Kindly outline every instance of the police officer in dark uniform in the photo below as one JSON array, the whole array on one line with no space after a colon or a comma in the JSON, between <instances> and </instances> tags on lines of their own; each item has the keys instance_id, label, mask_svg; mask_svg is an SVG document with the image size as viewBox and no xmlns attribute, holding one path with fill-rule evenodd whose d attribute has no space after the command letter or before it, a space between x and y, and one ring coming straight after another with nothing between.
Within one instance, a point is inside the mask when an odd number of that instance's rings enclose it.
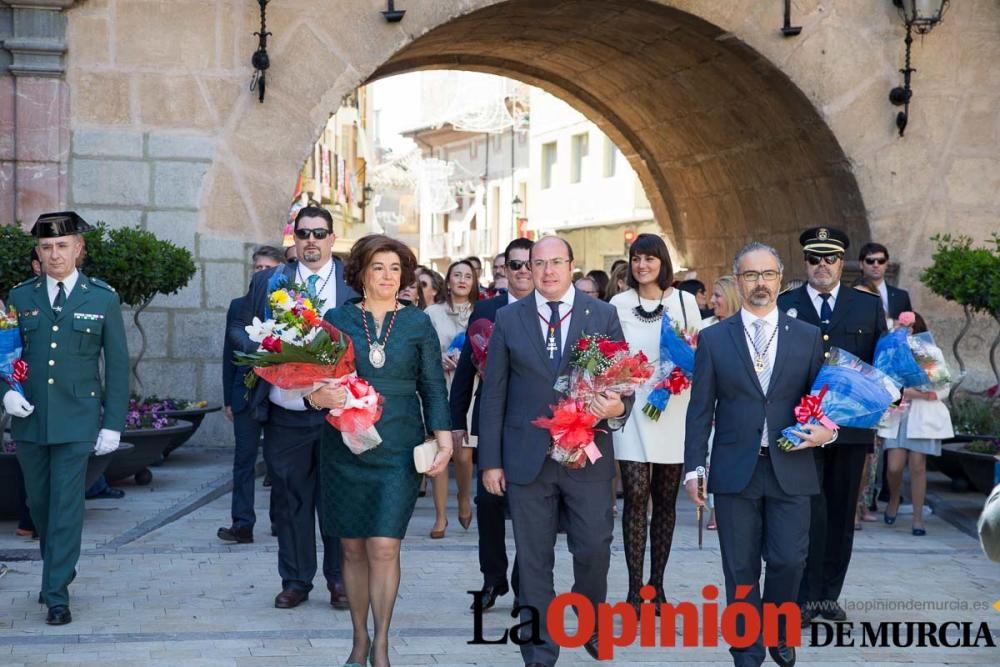
<instances>
[{"instance_id":1,"label":"police officer in dark uniform","mask_svg":"<svg viewBox=\"0 0 1000 667\"><path fill-rule=\"evenodd\" d=\"M24 395L12 390L4 393L3 404L12 419L12 437L18 444L16 456L24 474L28 505L40 539L43 567L40 599L48 606L47 624L60 625L71 622L68 587L74 577L81 546L86 468L91 450L103 455L117 449L126 417L128 401L128 353L119 297L108 284L80 273L75 266L84 248L80 234L91 227L73 211L41 215L32 229L46 274L21 283L11 291L9 302L17 311L23 347L22 357L28 364L28 379L22 383ZM102 383L99 363L103 352L104 376Z\"/></svg>"},{"instance_id":2,"label":"police officer in dark uniform","mask_svg":"<svg viewBox=\"0 0 1000 667\"><path fill-rule=\"evenodd\" d=\"M821 492L811 499L810 544L806 569L802 579L799 596L804 626L818 615L833 621L846 620L846 614L837 602L847 573L853 545L855 511L866 456L871 450L875 435L874 430L841 428L836 444L818 451L815 457L821 483ZM843 231L829 227L814 227L800 235L808 283L779 295L778 306L784 313L820 327L826 355L835 346L853 354L868 363L872 362L877 341L887 328L881 298L840 284L849 239Z\"/></svg>"}]
</instances>

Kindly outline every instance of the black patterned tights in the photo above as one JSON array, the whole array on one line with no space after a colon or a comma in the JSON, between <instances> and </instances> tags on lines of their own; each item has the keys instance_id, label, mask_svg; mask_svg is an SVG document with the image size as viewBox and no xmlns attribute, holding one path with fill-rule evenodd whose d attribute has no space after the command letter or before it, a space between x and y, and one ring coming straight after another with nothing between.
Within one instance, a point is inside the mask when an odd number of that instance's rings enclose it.
<instances>
[{"instance_id":1,"label":"black patterned tights","mask_svg":"<svg viewBox=\"0 0 1000 667\"><path fill-rule=\"evenodd\" d=\"M651 525L649 529L651 545L651 569L648 583L655 587L659 596L663 595L663 577L671 548L676 516L675 506L683 468L683 464L654 464L626 461L619 461L624 497L624 507L622 515L623 536L629 579L629 596L635 599L643 583L644 560L647 536L647 508L651 497L653 510Z\"/></svg>"}]
</instances>

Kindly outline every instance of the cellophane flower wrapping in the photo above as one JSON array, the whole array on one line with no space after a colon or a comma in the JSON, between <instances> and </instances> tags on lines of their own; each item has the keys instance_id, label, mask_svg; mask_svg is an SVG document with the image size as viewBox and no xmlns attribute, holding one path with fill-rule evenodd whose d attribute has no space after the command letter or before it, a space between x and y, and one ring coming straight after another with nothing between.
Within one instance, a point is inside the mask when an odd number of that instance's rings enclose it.
<instances>
[{"instance_id":1,"label":"cellophane flower wrapping","mask_svg":"<svg viewBox=\"0 0 1000 667\"><path fill-rule=\"evenodd\" d=\"M464 346L468 334L464 330L457 333L449 345L447 352L450 355L454 354L456 356L460 354Z\"/></svg>"},{"instance_id":2,"label":"cellophane flower wrapping","mask_svg":"<svg viewBox=\"0 0 1000 667\"><path fill-rule=\"evenodd\" d=\"M908 337L907 341L917 364L927 377L927 382L916 386L925 392L939 390L951 383L952 379L942 351L936 344L930 332L922 332Z\"/></svg>"},{"instance_id":3,"label":"cellophane flower wrapping","mask_svg":"<svg viewBox=\"0 0 1000 667\"><path fill-rule=\"evenodd\" d=\"M236 353L236 364L254 366L254 372L247 377L260 377L286 393L287 398L301 399L326 384L344 387L347 392L347 402L343 408L329 411L325 420L341 433L346 446L357 455L370 450L382 442L374 424L381 418L383 399L369 383L356 375L355 351L351 339L319 316L314 295L307 289L292 285L283 287L288 281L277 285L267 301L273 316L262 323L257 317L246 329L251 340L260 344L260 349L253 354Z\"/></svg>"},{"instance_id":4,"label":"cellophane flower wrapping","mask_svg":"<svg viewBox=\"0 0 1000 667\"><path fill-rule=\"evenodd\" d=\"M850 353L835 346L814 380L810 394L802 399L795 412L798 423L783 430L778 444L785 452L794 449L801 444L801 439L791 432L799 429L799 424L810 423L822 423L829 428L846 427L869 429L875 428L892 404L900 399L900 387L896 380Z\"/></svg>"},{"instance_id":5,"label":"cellophane flower wrapping","mask_svg":"<svg viewBox=\"0 0 1000 667\"><path fill-rule=\"evenodd\" d=\"M877 344L873 363L874 367L892 378L902 387L916 387L928 384L929 380L926 372L921 368L909 343L909 332L907 328L901 326L881 337Z\"/></svg>"},{"instance_id":6,"label":"cellophane flower wrapping","mask_svg":"<svg viewBox=\"0 0 1000 667\"><path fill-rule=\"evenodd\" d=\"M471 346L472 362L482 378L485 378L485 374L489 341L491 337L493 329L493 322L484 318L480 318L469 325L467 332L467 337Z\"/></svg>"},{"instance_id":7,"label":"cellophane flower wrapping","mask_svg":"<svg viewBox=\"0 0 1000 667\"><path fill-rule=\"evenodd\" d=\"M27 363L21 359L22 351L22 344L16 311L11 307L6 312L0 311L0 379L4 382L13 390L25 395L21 382L27 379L28 368ZM0 386L0 397L7 389Z\"/></svg>"},{"instance_id":8,"label":"cellophane flower wrapping","mask_svg":"<svg viewBox=\"0 0 1000 667\"><path fill-rule=\"evenodd\" d=\"M554 388L568 396L553 407L553 418L541 417L533 421L533 425L549 430L553 442L548 455L558 462L572 468L583 467L589 459L592 464L602 456L594 441L595 426L599 420L589 412L588 405L599 394L613 392L623 395L632 395L638 386L649 380L654 369L642 352L630 354L628 344L623 341L613 341L604 335L590 334L582 336L573 346L570 374L559 378Z\"/></svg>"},{"instance_id":9,"label":"cellophane flower wrapping","mask_svg":"<svg viewBox=\"0 0 1000 667\"><path fill-rule=\"evenodd\" d=\"M653 386L642 412L653 421L657 421L665 409L671 395L677 395L689 388L694 368L694 353L697 346L697 333L693 331L685 331L665 313L661 321L659 350L660 356L656 375L653 381Z\"/></svg>"}]
</instances>

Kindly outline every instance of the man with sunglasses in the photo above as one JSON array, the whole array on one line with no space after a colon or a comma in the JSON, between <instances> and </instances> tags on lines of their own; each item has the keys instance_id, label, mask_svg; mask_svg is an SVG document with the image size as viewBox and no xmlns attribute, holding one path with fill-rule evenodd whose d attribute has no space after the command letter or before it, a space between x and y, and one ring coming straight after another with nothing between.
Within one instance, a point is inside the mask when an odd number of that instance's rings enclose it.
<instances>
[{"instance_id":1,"label":"man with sunglasses","mask_svg":"<svg viewBox=\"0 0 1000 667\"><path fill-rule=\"evenodd\" d=\"M845 580L853 548L854 520L860 483L866 458L874 442L874 430L842 428L835 446L825 448L816 455L817 470L821 483L821 492L811 498L810 544L807 563L799 593L803 626L819 615L828 620L843 621L847 615L837 602ZM800 240L804 253L807 284L779 295L778 304L780 311L821 328L825 357L832 347L838 347L869 363L873 361L876 343L887 328L882 301L874 295L854 289L842 287L840 281L849 240L845 232L831 227L815 227L802 232Z\"/></svg>"},{"instance_id":2,"label":"man with sunglasses","mask_svg":"<svg viewBox=\"0 0 1000 667\"><path fill-rule=\"evenodd\" d=\"M484 611L493 607L498 598L508 593L511 587L518 595L518 580L516 560L511 571L509 586L507 575L508 561L506 549L506 515L504 498L487 492L480 476L476 475L477 481L476 506L480 569L483 576L481 606ZM529 258L533 243L530 239L518 238L509 243L504 253L497 255L503 262L508 284L508 291L493 298L478 301L469 319L469 325L482 318L494 323L498 310L529 295L534 288ZM466 339L451 386L450 403L454 444L456 451L468 440L469 430L467 417L477 373L473 364L471 341ZM476 388L471 423L471 434L478 437L480 405L483 384L481 380ZM494 275L497 275L497 261L494 262Z\"/></svg>"},{"instance_id":3,"label":"man with sunglasses","mask_svg":"<svg viewBox=\"0 0 1000 667\"><path fill-rule=\"evenodd\" d=\"M319 510L318 458L325 413L309 408L304 399L294 397L260 379L249 397L247 413L263 425L263 451L272 483L271 501L278 542L278 570L282 580L282 591L275 598L274 607L284 609L294 608L307 599L317 567L315 536L316 515ZM257 351L258 345L250 340L245 328L256 317L264 321L266 304L273 289L272 277L281 271L288 283L309 287L322 302L320 315L357 295L344 281L342 264L332 254L335 237L331 215L325 208L309 205L298 212L294 224L296 260L255 274L243 306L226 333L233 350L249 353ZM323 571L334 608L347 609L347 602L341 577L341 554L337 536L323 534L324 552Z\"/></svg>"},{"instance_id":4,"label":"man with sunglasses","mask_svg":"<svg viewBox=\"0 0 1000 667\"><path fill-rule=\"evenodd\" d=\"M885 274L889 259L889 252L885 246L878 243L871 242L863 245L859 253L859 260L864 278L872 283L879 291L884 309L891 320L896 320L901 312L912 311L911 300L907 291L887 284L885 280Z\"/></svg>"}]
</instances>

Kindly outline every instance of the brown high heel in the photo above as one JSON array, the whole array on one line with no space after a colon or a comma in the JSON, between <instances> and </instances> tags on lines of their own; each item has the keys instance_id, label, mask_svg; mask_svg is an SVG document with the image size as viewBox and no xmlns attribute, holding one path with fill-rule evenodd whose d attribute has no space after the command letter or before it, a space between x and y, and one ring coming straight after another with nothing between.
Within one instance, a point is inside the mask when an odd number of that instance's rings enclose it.
<instances>
[{"instance_id":1,"label":"brown high heel","mask_svg":"<svg viewBox=\"0 0 1000 667\"><path fill-rule=\"evenodd\" d=\"M433 529L430 532L430 539L441 539L445 537L446 530L448 525L448 521L446 519L444 528L439 530Z\"/></svg>"},{"instance_id":2,"label":"brown high heel","mask_svg":"<svg viewBox=\"0 0 1000 667\"><path fill-rule=\"evenodd\" d=\"M473 517L472 512L470 506L468 514L463 515L460 510L458 517L459 522L463 529L468 530L472 522ZM459 506L461 509L461 501L459 501Z\"/></svg>"}]
</instances>

